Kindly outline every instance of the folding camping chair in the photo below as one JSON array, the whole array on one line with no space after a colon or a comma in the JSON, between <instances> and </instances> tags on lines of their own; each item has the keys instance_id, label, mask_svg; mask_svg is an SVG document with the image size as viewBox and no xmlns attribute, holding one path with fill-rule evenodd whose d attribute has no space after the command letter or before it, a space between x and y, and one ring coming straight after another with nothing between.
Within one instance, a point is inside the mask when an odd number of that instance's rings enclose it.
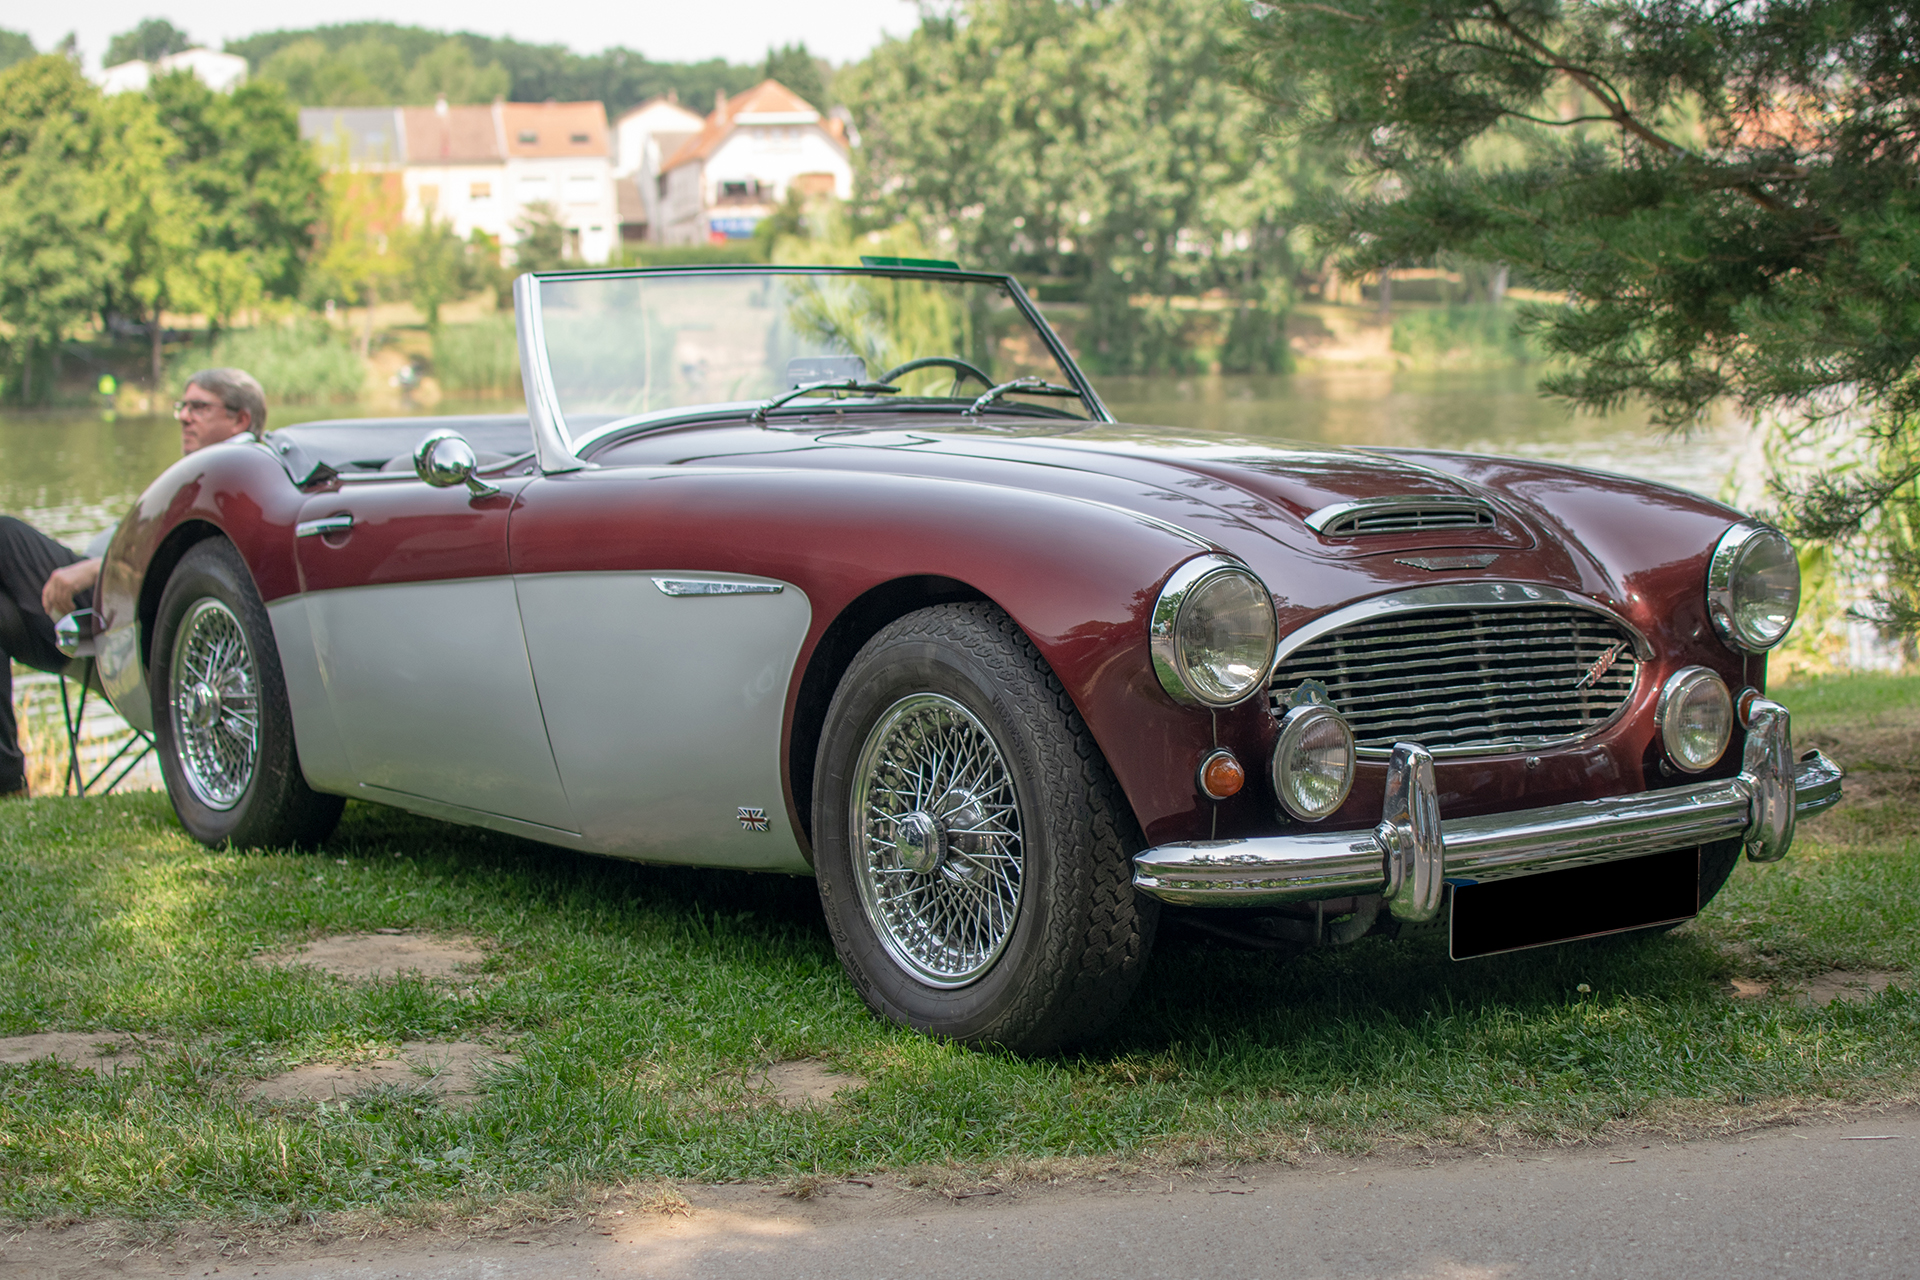
<instances>
[{"instance_id":1,"label":"folding camping chair","mask_svg":"<svg viewBox=\"0 0 1920 1280\"><path fill-rule=\"evenodd\" d=\"M108 793L125 780L154 749L153 735L129 725L131 736L89 776L80 758L81 732L89 694L105 692L98 675L92 610L76 610L56 623L57 645L70 662L58 675L69 754L69 765L63 789L80 796ZM69 696L69 681L78 687L77 697Z\"/></svg>"}]
</instances>

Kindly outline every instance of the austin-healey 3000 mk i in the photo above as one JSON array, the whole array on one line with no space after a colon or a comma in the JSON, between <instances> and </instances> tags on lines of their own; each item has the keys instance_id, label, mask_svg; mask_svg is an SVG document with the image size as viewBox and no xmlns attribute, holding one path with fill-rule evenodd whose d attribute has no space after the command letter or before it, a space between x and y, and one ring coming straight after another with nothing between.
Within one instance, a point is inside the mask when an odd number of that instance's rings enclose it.
<instances>
[{"instance_id":1,"label":"austin-healey 3000 mk i","mask_svg":"<svg viewBox=\"0 0 1920 1280\"><path fill-rule=\"evenodd\" d=\"M515 288L525 416L313 422L195 452L155 480L113 538L90 634L106 689L123 716L154 732L172 802L188 832L207 843L287 845L324 839L348 796L617 858L812 875L847 975L876 1012L906 1025L979 1043L1043 1052L1093 1033L1119 1015L1140 978L1163 911L1245 943L1330 944L1425 921L1447 926L1457 959L1691 918L1737 864L1785 855L1800 816L1836 801L1841 772L1817 751L1795 757L1786 710L1765 696L1767 655L1794 621L1800 587L1794 551L1776 530L1694 493L1532 461L1402 449L1341 449L1194 437L1117 423L1014 279L939 264L890 261L855 267L690 268L523 276Z\"/></svg>"}]
</instances>

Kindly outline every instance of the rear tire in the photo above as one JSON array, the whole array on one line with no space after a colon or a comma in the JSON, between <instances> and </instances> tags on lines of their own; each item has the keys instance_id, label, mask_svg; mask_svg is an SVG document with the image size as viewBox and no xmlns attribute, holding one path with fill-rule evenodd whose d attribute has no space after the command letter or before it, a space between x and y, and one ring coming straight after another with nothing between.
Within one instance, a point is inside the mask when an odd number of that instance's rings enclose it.
<instances>
[{"instance_id":1,"label":"rear tire","mask_svg":"<svg viewBox=\"0 0 1920 1280\"><path fill-rule=\"evenodd\" d=\"M149 675L157 753L173 806L187 832L203 844L278 847L314 845L324 840L337 823L345 801L310 789L299 766L285 684L268 616L240 552L223 538L211 538L194 545L176 566L162 594L156 620Z\"/></svg>"},{"instance_id":2,"label":"rear tire","mask_svg":"<svg viewBox=\"0 0 1920 1280\"><path fill-rule=\"evenodd\" d=\"M815 783L816 869L823 909L845 971L875 1013L917 1030L1031 1054L1050 1052L1100 1031L1126 1006L1144 970L1158 916L1157 904L1133 893L1131 856L1140 846L1136 826L1107 765L1068 696L1031 642L1003 612L985 603L923 609L886 627L854 657L828 710Z\"/></svg>"}]
</instances>

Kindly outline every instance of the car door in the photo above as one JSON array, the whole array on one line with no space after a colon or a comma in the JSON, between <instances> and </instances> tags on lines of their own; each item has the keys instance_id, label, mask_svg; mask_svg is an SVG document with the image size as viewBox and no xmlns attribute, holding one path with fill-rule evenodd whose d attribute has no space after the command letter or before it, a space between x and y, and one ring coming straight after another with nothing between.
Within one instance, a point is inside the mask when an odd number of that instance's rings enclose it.
<instances>
[{"instance_id":1,"label":"car door","mask_svg":"<svg viewBox=\"0 0 1920 1280\"><path fill-rule=\"evenodd\" d=\"M587 848L654 861L798 872L809 870L787 817L781 755L789 679L812 618L809 601L795 584L747 570L728 552L725 531L700 528L698 485L729 483L669 466L586 470L543 477L526 487L509 529L523 626L552 748Z\"/></svg>"},{"instance_id":2,"label":"car door","mask_svg":"<svg viewBox=\"0 0 1920 1280\"><path fill-rule=\"evenodd\" d=\"M477 498L462 487L438 489L407 475L353 482L309 499L302 509L296 555L316 668L337 728L338 745L354 787L372 797L429 812L451 805L450 817L485 815L570 833L575 828L543 723L508 561L508 520L524 478L502 480L499 493Z\"/></svg>"}]
</instances>

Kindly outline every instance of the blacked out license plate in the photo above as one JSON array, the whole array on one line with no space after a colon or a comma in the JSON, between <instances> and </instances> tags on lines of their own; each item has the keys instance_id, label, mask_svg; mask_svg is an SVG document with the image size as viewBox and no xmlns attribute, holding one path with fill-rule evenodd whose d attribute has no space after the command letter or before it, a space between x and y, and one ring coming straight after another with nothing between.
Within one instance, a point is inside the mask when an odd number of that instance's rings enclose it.
<instances>
[{"instance_id":1,"label":"blacked out license plate","mask_svg":"<svg viewBox=\"0 0 1920 1280\"><path fill-rule=\"evenodd\" d=\"M1451 955L1460 960L1687 920L1699 911L1699 849L1688 848L1615 862L1493 882L1451 887Z\"/></svg>"}]
</instances>

